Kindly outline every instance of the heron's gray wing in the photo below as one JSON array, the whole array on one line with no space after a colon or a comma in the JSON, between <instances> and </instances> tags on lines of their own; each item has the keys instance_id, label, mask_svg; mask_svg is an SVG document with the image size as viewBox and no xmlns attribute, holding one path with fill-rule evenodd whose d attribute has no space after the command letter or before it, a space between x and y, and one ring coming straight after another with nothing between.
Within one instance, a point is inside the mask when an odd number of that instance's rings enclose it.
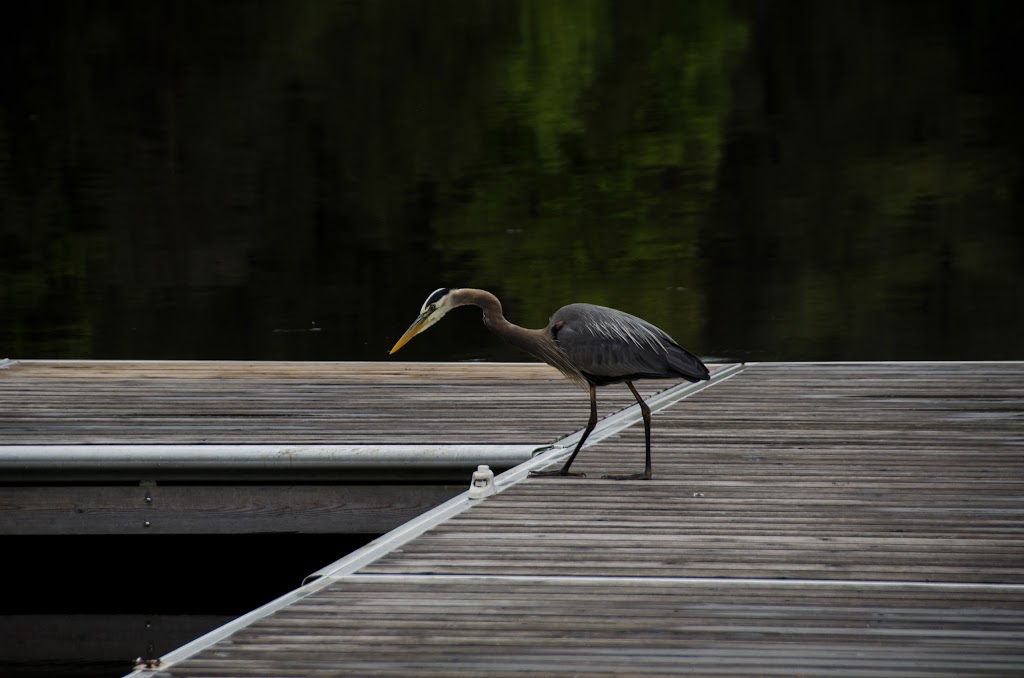
<instances>
[{"instance_id":1,"label":"heron's gray wing","mask_svg":"<svg viewBox=\"0 0 1024 678\"><path fill-rule=\"evenodd\" d=\"M573 304L558 310L551 320L552 331L559 346L577 369L602 381L615 381L639 378L683 376L690 379L707 379L707 370L697 358L680 347L661 329L639 318L615 309L587 304Z\"/></svg>"}]
</instances>

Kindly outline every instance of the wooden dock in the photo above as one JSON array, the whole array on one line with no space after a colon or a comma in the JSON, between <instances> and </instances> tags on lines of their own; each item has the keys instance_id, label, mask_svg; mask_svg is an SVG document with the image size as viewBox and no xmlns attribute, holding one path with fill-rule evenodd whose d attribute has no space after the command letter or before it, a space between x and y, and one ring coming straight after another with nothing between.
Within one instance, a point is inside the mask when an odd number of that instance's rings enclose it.
<instances>
[{"instance_id":1,"label":"wooden dock","mask_svg":"<svg viewBox=\"0 0 1024 678\"><path fill-rule=\"evenodd\" d=\"M384 533L463 491L478 464L487 464L499 472L529 460L533 454L584 423L589 412L586 396L546 364L505 364L326 363L0 360L0 534L77 534ZM634 401L625 389L602 400L605 415ZM668 381L645 384L647 396L669 386Z\"/></svg>"},{"instance_id":2,"label":"wooden dock","mask_svg":"<svg viewBox=\"0 0 1024 678\"><path fill-rule=\"evenodd\" d=\"M628 409L581 454L576 464L588 479L528 479L529 468L557 462L568 449L558 448L501 474L497 494L483 499L454 498L319 572L303 587L163 657L160 665L135 676L514 676L535 675L1024 676L1024 363L755 364L723 368L703 390L670 389L654 419L654 481L601 481L600 474L636 471L642 466L642 429ZM512 422L506 405L466 400L482 435L496 428L529 428L545 421L574 425L581 419L554 410L561 393ZM444 389L421 394L430 411L445 404ZM419 435L413 418L400 435Z\"/></svg>"}]
</instances>

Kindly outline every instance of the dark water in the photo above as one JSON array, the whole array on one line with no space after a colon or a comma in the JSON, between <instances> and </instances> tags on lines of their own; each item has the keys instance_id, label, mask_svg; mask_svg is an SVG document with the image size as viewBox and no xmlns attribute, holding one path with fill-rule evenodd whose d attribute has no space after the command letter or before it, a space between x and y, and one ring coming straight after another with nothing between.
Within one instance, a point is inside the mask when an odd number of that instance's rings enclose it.
<instances>
[{"instance_id":1,"label":"dark water","mask_svg":"<svg viewBox=\"0 0 1024 678\"><path fill-rule=\"evenodd\" d=\"M654 321L702 356L742 359L974 359L1023 357L1024 218L1024 78L1015 64L1024 13L1019 2L836 2L386 1L365 2L76 2L22 3L0 28L0 357L379 360L412 319L425 295L438 286L484 286L501 296L513 321L539 327L560 304L581 300L617 306ZM474 312L462 311L402 351L405 359L522 359L484 333Z\"/></svg>"},{"instance_id":2,"label":"dark water","mask_svg":"<svg viewBox=\"0 0 1024 678\"><path fill-rule=\"evenodd\" d=\"M363 2L154 2L19 2L0 20L0 357L379 360L411 321L427 293L439 286L482 286L500 295L511 320L537 328L564 303L585 301L616 306L653 321L701 356L730 359L1024 359L1024 77L1017 65L1024 8L1019 2L763 1L376 0ZM337 556L305 545L280 564L270 541L217 555L226 572L260 563L274 590L252 586L249 600L214 601L212 610L162 590L168 571L103 580L111 595L138 603L111 611L101 603L66 598L60 606L10 612L231 615L259 605ZM485 334L475 313L463 310L402 350L408 360L518 360L524 357ZM102 546L90 541L88 552L139 568L142 546ZM285 570L297 552L322 556L300 572ZM71 675L68 665L28 667L50 675ZM30 569L4 582L39 582ZM171 610L147 604L153 600L182 602ZM93 674L124 672L95 664ZM30 563L49 563L45 550Z\"/></svg>"},{"instance_id":3,"label":"dark water","mask_svg":"<svg viewBox=\"0 0 1024 678\"><path fill-rule=\"evenodd\" d=\"M136 657L158 657L219 626L299 586L306 576L370 541L371 535L291 535L201 535L121 536L71 535L56 537L29 536L5 537L1 541L4 555L0 562L0 676L110 678L130 673Z\"/></svg>"}]
</instances>

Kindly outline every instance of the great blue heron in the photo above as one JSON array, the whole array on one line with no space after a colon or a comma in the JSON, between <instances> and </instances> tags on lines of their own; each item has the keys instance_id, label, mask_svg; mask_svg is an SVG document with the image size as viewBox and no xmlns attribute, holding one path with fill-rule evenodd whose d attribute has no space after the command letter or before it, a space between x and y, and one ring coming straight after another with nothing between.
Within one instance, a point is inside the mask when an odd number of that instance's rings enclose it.
<instances>
[{"instance_id":1,"label":"great blue heron","mask_svg":"<svg viewBox=\"0 0 1024 678\"><path fill-rule=\"evenodd\" d=\"M666 332L639 318L615 309L583 303L570 304L555 311L546 328L534 330L517 326L504 318L500 301L492 293L478 289L455 289L441 288L428 295L417 318L389 352L394 354L413 337L436 323L451 309L466 305L474 305L482 309L484 324L491 332L536 358L553 366L568 378L588 391L590 399L590 418L582 436L568 459L559 470L536 472L530 475L551 476L582 476L568 472L572 463L597 423L596 386L625 382L639 404L645 427L646 463L643 473L621 476L603 476L614 479L650 479L652 475L650 436L651 411L631 382L640 379L680 377L692 382L709 379L708 369L698 358L678 345Z\"/></svg>"}]
</instances>

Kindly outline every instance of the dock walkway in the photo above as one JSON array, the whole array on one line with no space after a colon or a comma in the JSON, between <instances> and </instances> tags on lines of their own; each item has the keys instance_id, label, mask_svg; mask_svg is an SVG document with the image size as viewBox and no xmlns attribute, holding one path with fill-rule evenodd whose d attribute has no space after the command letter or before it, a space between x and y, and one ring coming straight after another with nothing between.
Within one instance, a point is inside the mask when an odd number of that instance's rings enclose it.
<instances>
[{"instance_id":1,"label":"dock walkway","mask_svg":"<svg viewBox=\"0 0 1024 678\"><path fill-rule=\"evenodd\" d=\"M0 360L0 535L94 534L383 533L462 492L479 463L501 471L530 460L533 454L581 426L590 414L586 396L549 366L540 364L136 361ZM602 416L636 402L626 389L618 389L601 399ZM673 382L644 382L641 393L649 397Z\"/></svg>"},{"instance_id":2,"label":"dock walkway","mask_svg":"<svg viewBox=\"0 0 1024 678\"><path fill-rule=\"evenodd\" d=\"M501 474L497 494L483 499L454 498L316 574L307 585L165 656L161 666L137 676L511 676L538 675L1024 676L1024 363L909 363L755 364L721 369L703 390L675 390L654 418L654 481L601 481L600 474L637 471L642 465L642 426L606 430L576 461L588 479L528 478L528 468L558 462L569 444ZM497 411L484 410L477 421L506 421ZM629 410L618 416L623 426L638 419Z\"/></svg>"}]
</instances>

